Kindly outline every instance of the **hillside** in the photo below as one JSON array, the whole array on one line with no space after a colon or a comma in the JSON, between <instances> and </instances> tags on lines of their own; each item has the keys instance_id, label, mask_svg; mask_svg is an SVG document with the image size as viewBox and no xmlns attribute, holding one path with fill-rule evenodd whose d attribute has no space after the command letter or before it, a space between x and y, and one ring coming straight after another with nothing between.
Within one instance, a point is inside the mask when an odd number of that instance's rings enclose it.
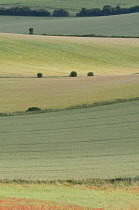
<instances>
[{"instance_id":1,"label":"hillside","mask_svg":"<svg viewBox=\"0 0 139 210\"><path fill-rule=\"evenodd\" d=\"M139 156L138 151L139 143L138 139L139 115L138 109L139 101L132 101L123 103L84 109L73 110L39 114L19 116L0 117L0 122L0 151L1 157L0 178L17 179L45 179L51 180L79 178L103 178L126 177L133 177L138 176L138 166Z\"/></svg>"},{"instance_id":2,"label":"hillside","mask_svg":"<svg viewBox=\"0 0 139 210\"><path fill-rule=\"evenodd\" d=\"M26 34L29 32L28 28L33 27L34 29L34 33L37 34L53 34L78 35L92 34L110 36L122 36L120 35L129 36L139 36L139 27L137 27L138 23L139 15L139 13L131 13L133 14L117 15L113 16L97 17L86 17L78 18L80 17L57 18L35 17L26 17L4 16L0 16L0 32L7 33L17 33Z\"/></svg>"},{"instance_id":3,"label":"hillside","mask_svg":"<svg viewBox=\"0 0 139 210\"><path fill-rule=\"evenodd\" d=\"M139 51L139 39L107 38L92 38L64 37L59 37L37 36L22 35L4 34L0 34L0 59L1 57L0 66L1 71L0 76L12 76L16 77L18 76L23 77L27 76L36 77L37 72L42 72L44 76L68 76L72 70L77 71L79 76L86 76L89 71L93 71L95 75L102 74L130 74L137 73L139 68L139 61L138 57Z\"/></svg>"},{"instance_id":4,"label":"hillside","mask_svg":"<svg viewBox=\"0 0 139 210\"><path fill-rule=\"evenodd\" d=\"M40 78L42 79L34 78L0 78L0 96L1 100L0 107L0 112L9 112L24 111L31 107L36 106L42 109L57 108L62 108L79 105L85 104L89 104L106 101L127 98L131 98L139 96L139 74L135 75L124 75L102 76L89 77L65 78Z\"/></svg>"}]
</instances>

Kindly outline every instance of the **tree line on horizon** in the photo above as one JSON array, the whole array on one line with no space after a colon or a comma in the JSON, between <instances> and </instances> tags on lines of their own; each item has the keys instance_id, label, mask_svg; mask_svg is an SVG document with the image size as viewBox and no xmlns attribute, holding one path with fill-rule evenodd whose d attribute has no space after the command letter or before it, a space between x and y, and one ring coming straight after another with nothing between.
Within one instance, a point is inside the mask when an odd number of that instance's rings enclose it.
<instances>
[{"instance_id":1,"label":"tree line on horizon","mask_svg":"<svg viewBox=\"0 0 139 210\"><path fill-rule=\"evenodd\" d=\"M113 7L109 5L105 5L102 9L97 8L91 9L82 8L82 10L78 13L76 13L77 18L78 17L93 16L101 16L116 15L121 14L134 13L139 12L139 6L135 6L128 8L122 8L118 5L115 7Z\"/></svg>"},{"instance_id":2,"label":"tree line on horizon","mask_svg":"<svg viewBox=\"0 0 139 210\"><path fill-rule=\"evenodd\" d=\"M46 9L32 9L29 7L23 7L15 6L17 7L4 8L0 8L0 15L15 16L31 16L48 17L52 16L59 17L64 17L69 16L69 12L68 12L63 9L54 10L52 14Z\"/></svg>"},{"instance_id":3,"label":"tree line on horizon","mask_svg":"<svg viewBox=\"0 0 139 210\"><path fill-rule=\"evenodd\" d=\"M70 16L68 11L67 11L63 9L57 9L52 12L54 13L50 13L47 9L32 9L29 7L23 7L18 6L14 7L10 7L8 8L1 7L0 10L0 15L15 16L30 16L47 17L53 16L56 17L65 17ZM139 6L135 6L128 8L122 8L118 5L115 7L113 7L109 5L105 5L102 9L97 8L91 9L82 8L82 10L78 13L76 13L76 17L82 17L97 16L101 16L116 15L121 14L134 13L139 12Z\"/></svg>"}]
</instances>

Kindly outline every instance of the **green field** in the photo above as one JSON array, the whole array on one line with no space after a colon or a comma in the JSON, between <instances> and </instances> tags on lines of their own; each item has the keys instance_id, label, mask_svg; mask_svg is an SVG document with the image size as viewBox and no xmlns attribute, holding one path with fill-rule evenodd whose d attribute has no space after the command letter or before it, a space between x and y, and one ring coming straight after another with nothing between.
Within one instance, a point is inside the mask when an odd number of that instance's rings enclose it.
<instances>
[{"instance_id":1,"label":"green field","mask_svg":"<svg viewBox=\"0 0 139 210\"><path fill-rule=\"evenodd\" d=\"M24 0L23 2L19 0L0 0L1 7L2 6L26 6L43 8L45 7L51 9L63 8L73 12L74 10L75 12L81 10L81 8L101 8L105 5L110 5L114 6L119 5L122 7L127 7L134 6L139 4L138 0L115 0L117 1L109 0L74 0L74 2L73 4L73 0L64 0L60 1L54 0Z\"/></svg>"},{"instance_id":2,"label":"green field","mask_svg":"<svg viewBox=\"0 0 139 210\"><path fill-rule=\"evenodd\" d=\"M42 72L44 76L68 76L71 71L77 71L79 76L86 76L89 71L93 71L95 75L102 74L130 74L139 72L139 61L138 57L139 53L139 39L108 38L65 37L58 37L38 36L26 35L4 34L0 34L0 70L0 76L12 76L16 77L18 76L23 77L28 76L35 77L38 72Z\"/></svg>"},{"instance_id":3,"label":"green field","mask_svg":"<svg viewBox=\"0 0 139 210\"><path fill-rule=\"evenodd\" d=\"M139 13L113 16L77 18L73 17L59 18L0 16L1 23L0 28L0 183L0 210L7 210L32 210L113 210L139 210L139 183L132 180L139 177L139 130L139 100L108 105L43 113L27 114L24 111L31 107L36 106L42 109L54 109L98 102L137 97L139 92L139 38L99 38L44 36L38 35L43 33L52 34L78 35L91 34L110 36L139 36L138 22ZM47 8L51 11L57 8L65 8L72 16L83 7L88 8L101 8L105 5L128 7L138 5L139 0L79 0L33 0L0 0L0 7L19 6L29 6L33 8ZM124 179L130 177L132 181L127 182L121 181L112 183L103 179L113 179L119 177ZM74 69L78 74L77 78L67 77ZM35 36L27 35L30 27L34 27ZM44 179L48 184L27 184L27 182L37 183ZM95 76L90 78L86 76L89 71L94 72ZM43 73L43 78L35 78L38 72ZM23 115L12 113L17 111L23 111ZM74 182L85 183L73 185ZM2 116L5 111L8 116Z\"/></svg>"},{"instance_id":4,"label":"green field","mask_svg":"<svg viewBox=\"0 0 139 210\"><path fill-rule=\"evenodd\" d=\"M131 13L133 14L117 15L113 16L97 17L84 17L78 18L80 17L57 18L35 17L26 17L4 16L0 16L0 32L7 33L12 33L27 34L30 27L34 27L34 33L37 34L52 34L79 35L92 34L110 36L139 36L139 27L137 27L138 23L139 15L139 13Z\"/></svg>"},{"instance_id":5,"label":"green field","mask_svg":"<svg viewBox=\"0 0 139 210\"><path fill-rule=\"evenodd\" d=\"M79 105L84 104L90 104L96 102L100 102L118 99L126 98L130 98L137 97L139 92L139 75L137 74L135 75L124 75L102 76L89 77L65 78L43 78L39 79L37 78L0 78L0 97L1 101L0 106L0 112L7 112L26 111L29 107L36 106L42 108L40 109L59 108L63 108L71 106Z\"/></svg>"},{"instance_id":6,"label":"green field","mask_svg":"<svg viewBox=\"0 0 139 210\"><path fill-rule=\"evenodd\" d=\"M132 209L137 210L139 205L138 197L139 193L138 184L134 184L130 186L124 186L122 185L114 187L115 186L104 186L100 187L92 186L78 186L67 184L48 185L40 184L42 185L34 184L17 184L0 184L0 198L1 210L16 209L21 210L25 209L30 210L30 209L41 210L72 210L110 210L108 209L115 210L115 209L122 210L130 210Z\"/></svg>"},{"instance_id":7,"label":"green field","mask_svg":"<svg viewBox=\"0 0 139 210\"><path fill-rule=\"evenodd\" d=\"M1 158L0 163L0 179L37 179L52 180L99 178L133 177L138 176L138 172L139 152L138 154L139 143L138 139L139 115L138 109L139 101L131 101L133 102L128 102L89 108L39 114L18 116L0 117L0 154Z\"/></svg>"}]
</instances>

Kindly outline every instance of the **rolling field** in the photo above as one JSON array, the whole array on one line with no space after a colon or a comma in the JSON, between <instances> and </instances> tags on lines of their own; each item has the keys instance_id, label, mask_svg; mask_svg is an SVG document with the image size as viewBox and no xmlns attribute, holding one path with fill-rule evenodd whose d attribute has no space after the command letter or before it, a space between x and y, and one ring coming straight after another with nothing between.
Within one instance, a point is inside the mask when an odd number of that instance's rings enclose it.
<instances>
[{"instance_id":1,"label":"rolling field","mask_svg":"<svg viewBox=\"0 0 139 210\"><path fill-rule=\"evenodd\" d=\"M44 113L4 116L0 115L0 210L80 210L139 210L139 182L134 182L132 178L139 177L139 108L139 100L128 102L92 107ZM33 27L36 34L72 34L76 35L91 34L110 36L139 36L139 30L138 25L139 13L132 14L102 17L73 18L75 17L61 18L13 17L0 16L0 113L9 112L24 111L31 107L36 106L42 109L52 109L113 100L137 97L139 92L139 39L105 38L58 37L35 35L31 36L27 35L29 27ZM72 16L82 8L100 8L109 4L115 7L118 3L121 7L127 7L139 5L139 0L73 0L47 0L26 0L22 1L16 0L0 0L0 7L15 6L29 6L33 8L47 8L51 11L58 8L63 8L69 11ZM126 178L130 177L133 181L110 183L103 179L120 178ZM71 71L77 71L79 77L75 78L68 77ZM45 184L33 184L36 179L36 183L42 180L49 181L55 181ZM90 78L86 76L89 71L94 72L95 76ZM38 72L43 73L43 79L35 78ZM21 180L29 180L30 184L23 184ZM88 184L92 179L96 180L96 184ZM72 184L78 180L85 184ZM19 185L11 180L19 180Z\"/></svg>"},{"instance_id":2,"label":"rolling field","mask_svg":"<svg viewBox=\"0 0 139 210\"><path fill-rule=\"evenodd\" d=\"M0 34L0 70L0 76L9 76L18 77L16 76L24 77L28 76L35 77L39 71L45 76L68 76L71 71L77 71L79 76L87 75L88 71L93 71L95 75L102 74L130 74L139 72L139 61L138 57L139 53L139 39L108 38L102 38L70 37L53 37L24 35L6 34Z\"/></svg>"},{"instance_id":3,"label":"rolling field","mask_svg":"<svg viewBox=\"0 0 139 210\"><path fill-rule=\"evenodd\" d=\"M32 184L29 185L25 184L20 185L18 184L0 184L0 193L1 195L0 200L1 210L9 210L9 206L11 210L24 210L22 209L31 210L89 210L116 210L114 209L123 210L137 210L139 206L139 199L138 201L139 191L138 184L130 186L116 186L118 187L108 186L99 187L93 186L73 186L68 184L64 185L46 185L40 184L42 185Z\"/></svg>"},{"instance_id":4,"label":"rolling field","mask_svg":"<svg viewBox=\"0 0 139 210\"><path fill-rule=\"evenodd\" d=\"M56 35L62 34L66 35L70 34L79 35L92 34L110 36L118 36L122 35L129 36L139 36L139 29L138 25L139 13L131 13L133 14L119 15L112 16L98 17L79 17L57 18L35 17L30 17L0 16L0 32L7 33L11 33L28 34L28 29L31 27L35 28L34 29L34 33L37 34L58 34Z\"/></svg>"},{"instance_id":5,"label":"rolling field","mask_svg":"<svg viewBox=\"0 0 139 210\"><path fill-rule=\"evenodd\" d=\"M139 124L139 110L138 112L139 101L134 101L122 103L82 109L47 113L30 115L2 117L0 119L0 172L0 179L29 179L52 180L99 178L134 177L138 176L139 156L138 150L139 146L139 134L138 130Z\"/></svg>"},{"instance_id":6,"label":"rolling field","mask_svg":"<svg viewBox=\"0 0 139 210\"><path fill-rule=\"evenodd\" d=\"M15 78L0 78L0 112L7 112L26 111L29 107L36 106L42 109L55 108L63 108L83 104L88 104L96 102L101 102L111 100L126 98L130 98L137 97L139 92L139 74L135 75L122 75L86 77L68 78Z\"/></svg>"},{"instance_id":7,"label":"rolling field","mask_svg":"<svg viewBox=\"0 0 139 210\"><path fill-rule=\"evenodd\" d=\"M81 10L81 8L101 8L105 5L110 5L114 6L119 5L122 7L128 7L132 6L139 5L139 4L138 0L114 0L116 1L110 0L74 0L74 4L72 0L63 0L59 1L55 0L26 0L22 1L18 0L0 0L0 5L3 6L18 6L18 5L22 6L26 6L43 8L45 7L51 9L63 8L73 12L76 11L74 12Z\"/></svg>"}]
</instances>

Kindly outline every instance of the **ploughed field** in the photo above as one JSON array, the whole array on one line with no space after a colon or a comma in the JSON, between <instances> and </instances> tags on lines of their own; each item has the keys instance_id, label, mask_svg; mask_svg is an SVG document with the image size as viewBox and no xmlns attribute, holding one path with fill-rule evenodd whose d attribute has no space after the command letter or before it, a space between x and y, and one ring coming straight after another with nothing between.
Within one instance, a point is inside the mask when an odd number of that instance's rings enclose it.
<instances>
[{"instance_id":1,"label":"ploughed field","mask_svg":"<svg viewBox=\"0 0 139 210\"><path fill-rule=\"evenodd\" d=\"M128 177L134 177L138 176L139 156L138 150L139 146L139 134L138 130L139 124L139 110L138 112L139 101L134 101L122 103L102 106L83 109L79 109L39 114L8 116L0 117L0 154L1 158L0 163L0 179L42 179L49 180L70 179L105 178Z\"/></svg>"},{"instance_id":2,"label":"ploughed field","mask_svg":"<svg viewBox=\"0 0 139 210\"><path fill-rule=\"evenodd\" d=\"M53 34L58 35L62 34L67 35L82 35L91 34L109 36L139 36L139 30L138 25L139 13L130 13L132 14L116 15L112 16L94 17L65 17L67 18L61 17L63 18L32 17L4 16L0 16L0 32L3 33L9 33L26 34L30 33L28 29L32 26L34 29L34 33L37 34Z\"/></svg>"},{"instance_id":3,"label":"ploughed field","mask_svg":"<svg viewBox=\"0 0 139 210\"><path fill-rule=\"evenodd\" d=\"M108 38L65 37L53 37L25 35L5 34L0 34L0 70L0 76L4 76L23 77L27 76L36 77L37 73L40 72L45 76L68 76L71 71L77 71L79 76L87 75L88 71L93 71L95 75L102 74L127 74L138 73L139 69L139 61L138 57L139 53L139 39Z\"/></svg>"}]
</instances>

